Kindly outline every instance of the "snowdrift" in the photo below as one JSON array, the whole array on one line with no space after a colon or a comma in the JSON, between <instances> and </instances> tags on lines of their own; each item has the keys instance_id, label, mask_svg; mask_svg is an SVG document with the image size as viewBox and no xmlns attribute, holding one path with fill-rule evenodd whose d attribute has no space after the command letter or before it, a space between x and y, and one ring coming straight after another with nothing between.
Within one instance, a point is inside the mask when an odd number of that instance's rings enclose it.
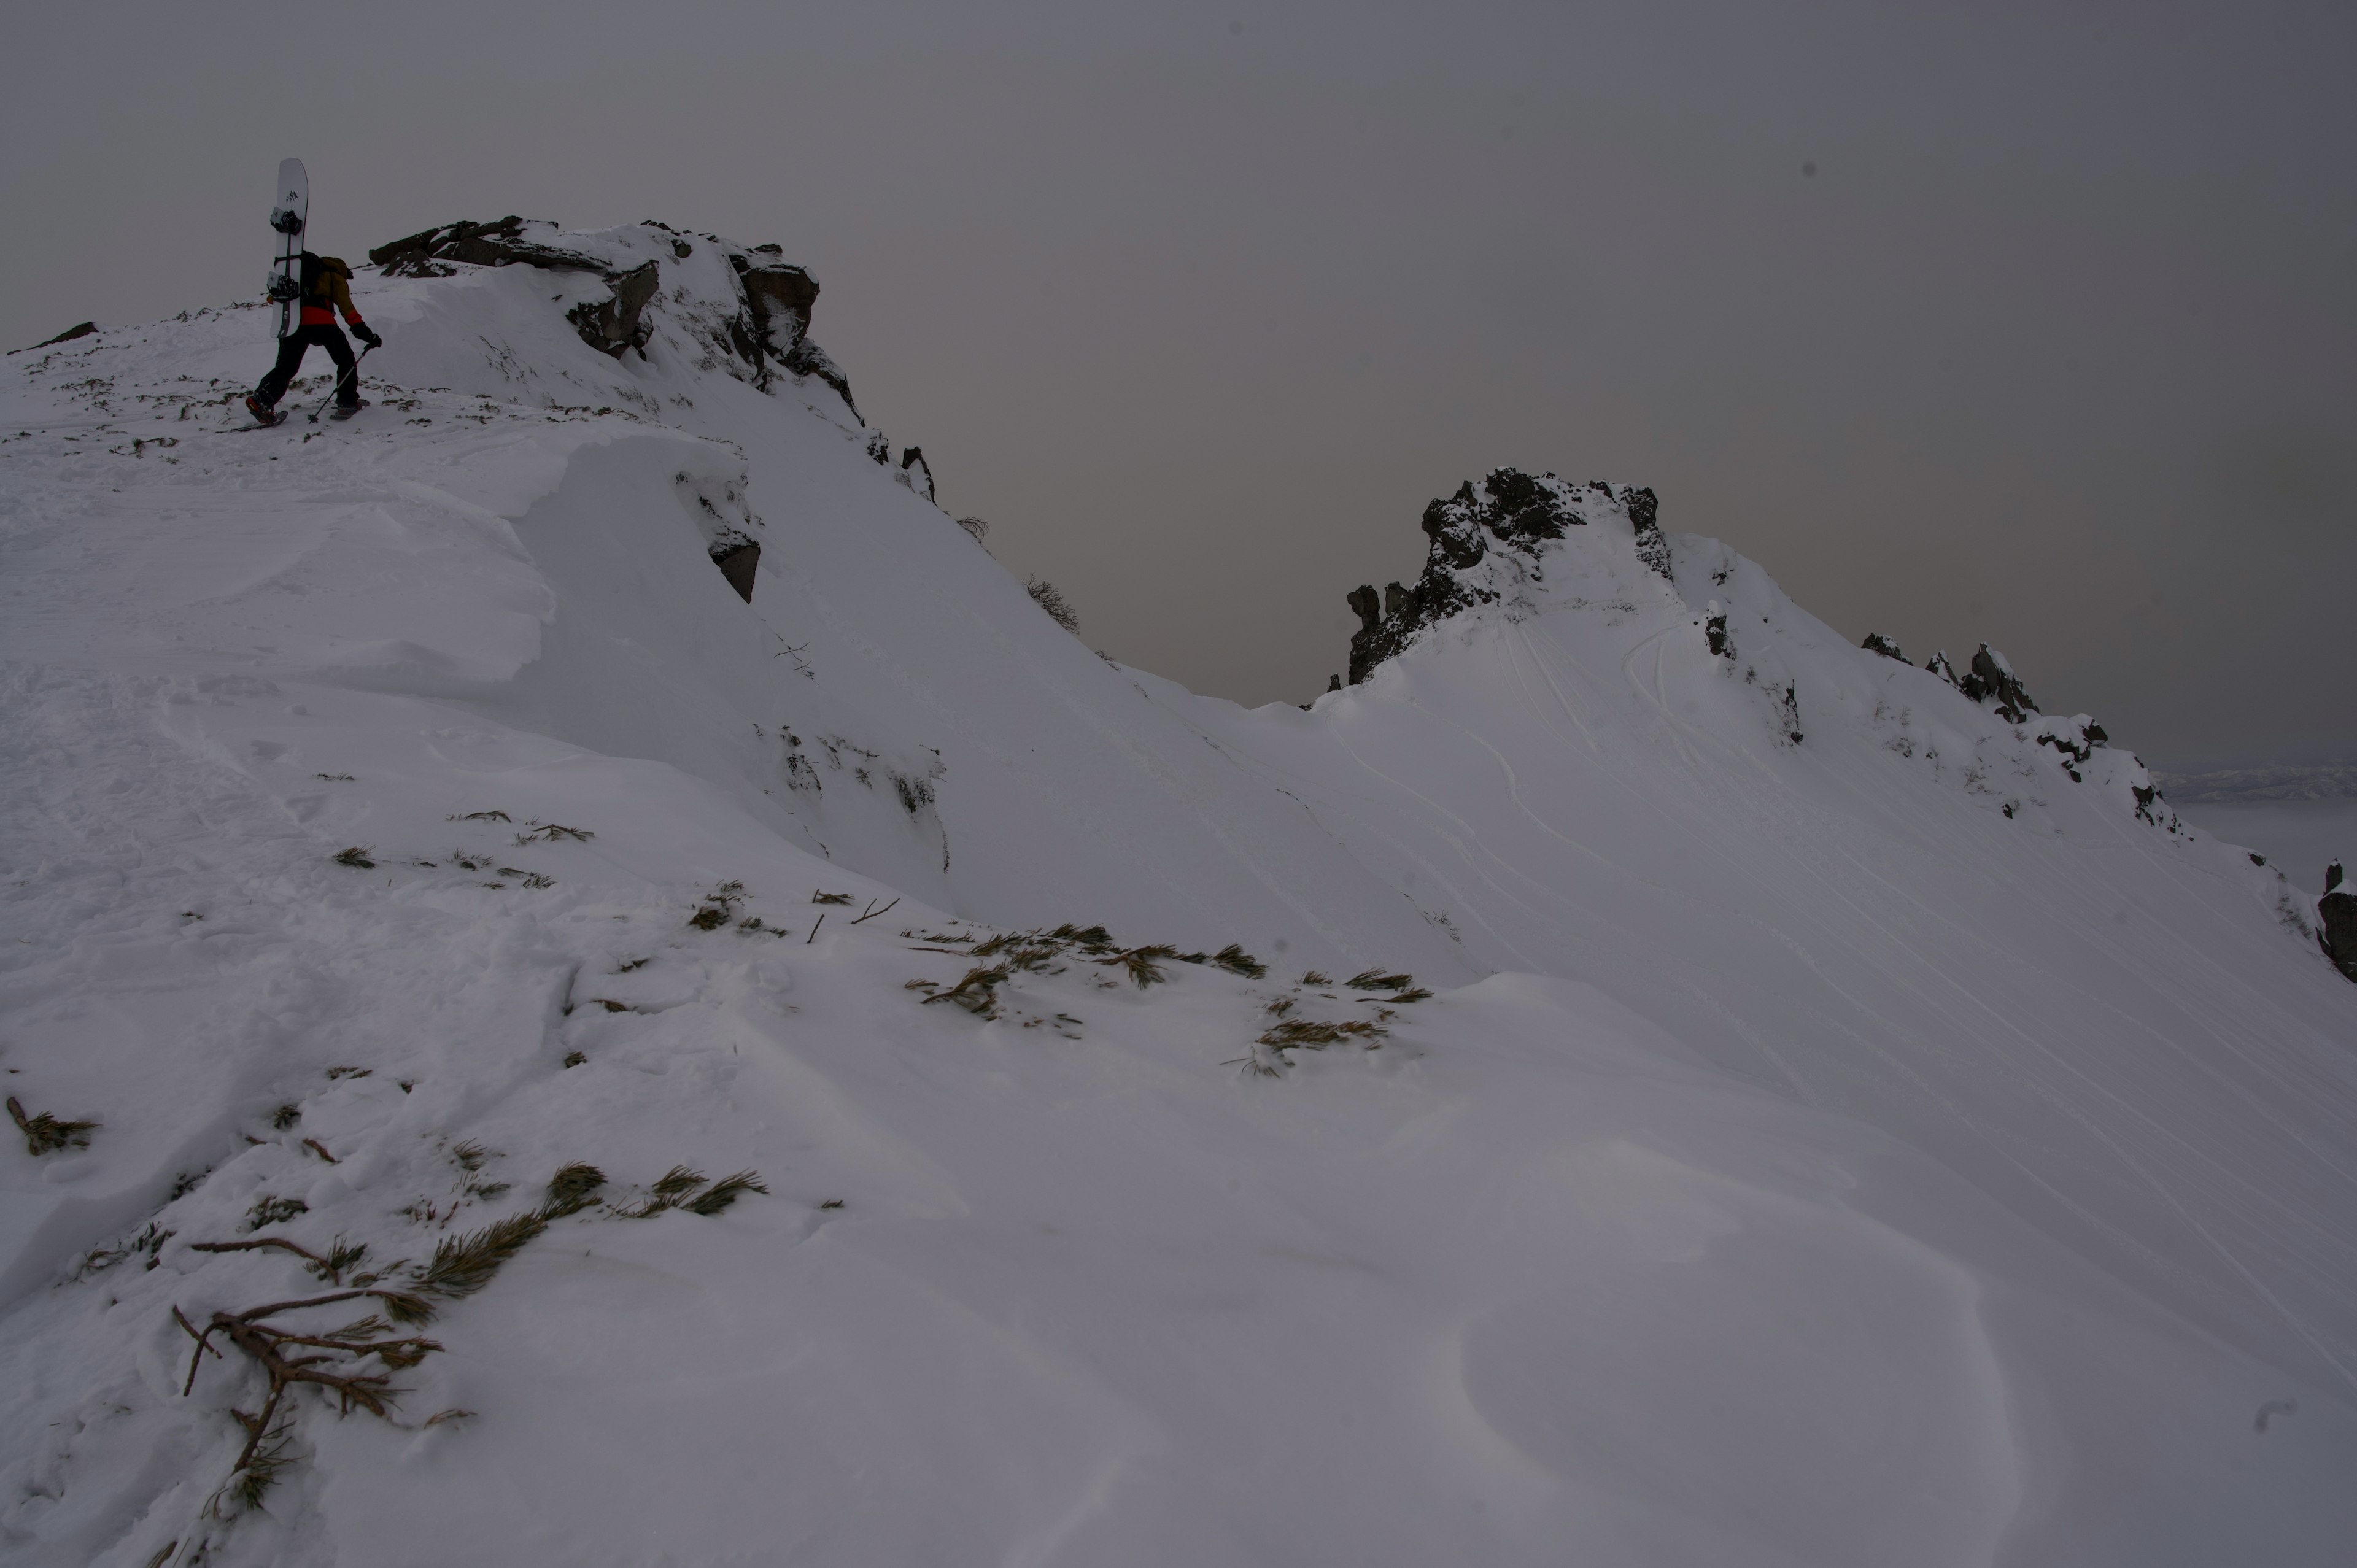
<instances>
[{"instance_id":1,"label":"snowdrift","mask_svg":"<svg viewBox=\"0 0 2357 1568\"><path fill-rule=\"evenodd\" d=\"M1502 473L1426 512L1435 564L1365 618L1350 690L1248 713L1103 660L1049 621L857 414L848 378L809 338L817 285L774 251L651 225L584 234L513 222L441 229L387 248L354 292L387 338L359 422L250 432L230 404L267 359L258 311L219 310L14 356L0 389L0 813L6 852L0 1064L26 1131L0 1159L0 1543L22 1563L1977 1563L2336 1561L2356 1519L2353 997L2280 877L2177 822L2136 760L2087 719L2040 716L2000 660L1958 683L1844 642L1722 545L1661 532L1647 492ZM272 1344L332 1380L273 1382Z\"/></svg>"}]
</instances>

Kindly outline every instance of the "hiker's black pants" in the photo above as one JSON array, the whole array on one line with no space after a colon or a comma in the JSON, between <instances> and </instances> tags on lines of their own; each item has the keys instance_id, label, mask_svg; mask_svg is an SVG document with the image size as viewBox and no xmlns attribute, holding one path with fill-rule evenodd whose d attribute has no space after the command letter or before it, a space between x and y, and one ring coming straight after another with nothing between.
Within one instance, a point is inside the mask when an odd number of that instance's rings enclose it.
<instances>
[{"instance_id":1,"label":"hiker's black pants","mask_svg":"<svg viewBox=\"0 0 2357 1568\"><path fill-rule=\"evenodd\" d=\"M275 406L293 381L310 346L323 346L339 370L335 400L339 406L353 407L360 402L355 357L342 328L331 323L299 327L294 334L281 339L277 361L257 388L255 395L264 405Z\"/></svg>"}]
</instances>

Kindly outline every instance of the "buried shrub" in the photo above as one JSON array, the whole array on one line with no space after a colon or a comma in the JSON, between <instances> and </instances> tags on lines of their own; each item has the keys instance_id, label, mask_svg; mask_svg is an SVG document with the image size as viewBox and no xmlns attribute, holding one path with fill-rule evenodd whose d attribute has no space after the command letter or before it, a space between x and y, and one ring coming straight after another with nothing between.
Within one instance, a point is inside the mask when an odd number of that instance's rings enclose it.
<instances>
[{"instance_id":1,"label":"buried shrub","mask_svg":"<svg viewBox=\"0 0 2357 1568\"><path fill-rule=\"evenodd\" d=\"M1097 961L1108 967L1118 967L1124 969L1141 991L1155 983L1165 982L1168 977L1157 961L1178 958L1176 949L1163 943L1123 950Z\"/></svg>"},{"instance_id":2,"label":"buried shrub","mask_svg":"<svg viewBox=\"0 0 2357 1568\"><path fill-rule=\"evenodd\" d=\"M722 1213L748 1191L767 1194L769 1189L754 1171L742 1171L710 1183L702 1173L683 1165L675 1165L650 1187L651 1197L636 1207L613 1211L623 1218L643 1219L676 1208L705 1218Z\"/></svg>"},{"instance_id":3,"label":"buried shrub","mask_svg":"<svg viewBox=\"0 0 2357 1568\"><path fill-rule=\"evenodd\" d=\"M1387 1036L1387 1031L1373 1023L1354 1020L1336 1022L1287 1019L1259 1036L1258 1043L1279 1051L1289 1049L1318 1049L1348 1039L1374 1040Z\"/></svg>"},{"instance_id":4,"label":"buried shrub","mask_svg":"<svg viewBox=\"0 0 2357 1568\"><path fill-rule=\"evenodd\" d=\"M11 1095L5 1102L7 1112L25 1138L28 1155L38 1156L71 1148L88 1148L91 1133L101 1125L94 1120L60 1119L47 1112L28 1116L17 1099Z\"/></svg>"},{"instance_id":5,"label":"buried shrub","mask_svg":"<svg viewBox=\"0 0 2357 1568\"><path fill-rule=\"evenodd\" d=\"M223 1359L222 1343L237 1350L264 1372L268 1389L258 1413L231 1411L247 1435L229 1476L206 1503L205 1518L220 1519L222 1500L231 1498L254 1509L292 1459L295 1412L285 1405L289 1390L307 1384L333 1394L342 1415L358 1409L390 1423L400 1392L391 1380L445 1347L397 1327L430 1322L439 1303L461 1299L485 1289L503 1265L554 1221L587 1207L607 1179L595 1165L575 1161L554 1173L542 1205L463 1235L446 1237L426 1263L410 1268L405 1289L384 1288L372 1274L355 1275L352 1285L322 1295L270 1302L241 1312L216 1311L201 1329L176 1305L171 1316L194 1344L182 1393L189 1395L205 1356ZM640 1214L676 1207L705 1216L723 1212L746 1192L768 1192L755 1173L745 1170L713 1183L685 1166L676 1166L653 1187L655 1197ZM205 1253L279 1250L298 1257L313 1274L334 1283L361 1261L367 1247L349 1245L339 1236L325 1257L279 1237L192 1245ZM314 1331L285 1322L293 1314L344 1303L362 1303L367 1315L338 1327ZM264 1196L248 1219L290 1218L302 1204ZM449 1151L464 1170L479 1169L490 1152L464 1142ZM463 1412L445 1412L423 1423L429 1426Z\"/></svg>"},{"instance_id":6,"label":"buried shrub","mask_svg":"<svg viewBox=\"0 0 2357 1568\"><path fill-rule=\"evenodd\" d=\"M1011 971L1006 964L972 968L953 988L925 997L925 1004L945 1001L952 1003L972 1013L986 1016L994 1015L996 1004L996 987L1008 978Z\"/></svg>"},{"instance_id":7,"label":"buried shrub","mask_svg":"<svg viewBox=\"0 0 2357 1568\"><path fill-rule=\"evenodd\" d=\"M1069 633L1078 634L1079 620L1077 615L1059 590L1048 580L1034 575L1027 577L1024 585L1027 593L1049 618Z\"/></svg>"}]
</instances>

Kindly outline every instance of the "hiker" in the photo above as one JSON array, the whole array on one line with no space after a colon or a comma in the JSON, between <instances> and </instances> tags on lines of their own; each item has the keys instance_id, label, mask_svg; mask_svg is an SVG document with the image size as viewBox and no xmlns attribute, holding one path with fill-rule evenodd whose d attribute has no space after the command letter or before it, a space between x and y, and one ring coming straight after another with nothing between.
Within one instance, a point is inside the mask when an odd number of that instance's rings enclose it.
<instances>
[{"instance_id":1,"label":"hiker","mask_svg":"<svg viewBox=\"0 0 2357 1568\"><path fill-rule=\"evenodd\" d=\"M311 345L324 346L337 368L336 403L339 411L356 410L361 404L355 356L335 317L339 311L356 337L373 349L382 341L356 311L348 287L352 270L340 258L319 256L307 251L301 253L300 313L297 329L281 339L277 362L245 403L256 420L265 424L276 422L275 405L291 383Z\"/></svg>"}]
</instances>

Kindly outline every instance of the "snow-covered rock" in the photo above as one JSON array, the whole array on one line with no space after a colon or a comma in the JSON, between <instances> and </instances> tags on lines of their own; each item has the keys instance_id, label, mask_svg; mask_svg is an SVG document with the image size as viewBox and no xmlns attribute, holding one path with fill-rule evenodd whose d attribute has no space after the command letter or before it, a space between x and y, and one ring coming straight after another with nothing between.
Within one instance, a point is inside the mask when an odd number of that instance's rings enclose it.
<instances>
[{"instance_id":1,"label":"snow-covered rock","mask_svg":"<svg viewBox=\"0 0 2357 1568\"><path fill-rule=\"evenodd\" d=\"M2283 879L2175 820L2138 762L2086 718L2040 715L1993 650L1985 697L1839 638L1724 545L1662 532L1652 494L1500 470L1428 510L1426 573L1365 609L1349 689L1247 712L1104 661L1052 622L862 419L809 333L817 285L775 250L651 224L579 234L511 220L414 236L354 287L386 338L356 423L248 431L234 401L269 360L261 312L235 306L14 356L0 390L0 1071L24 1126L0 1161L0 1556L27 1563L2335 1563L2354 1528L2357 1014ZM382 1296L259 1314L403 1390L385 1419L295 1390L240 1473L265 1366L216 1318L352 1289L418 1294L437 1348L371 1359ZM433 1258L498 1222L514 1249L464 1291Z\"/></svg>"}]
</instances>

